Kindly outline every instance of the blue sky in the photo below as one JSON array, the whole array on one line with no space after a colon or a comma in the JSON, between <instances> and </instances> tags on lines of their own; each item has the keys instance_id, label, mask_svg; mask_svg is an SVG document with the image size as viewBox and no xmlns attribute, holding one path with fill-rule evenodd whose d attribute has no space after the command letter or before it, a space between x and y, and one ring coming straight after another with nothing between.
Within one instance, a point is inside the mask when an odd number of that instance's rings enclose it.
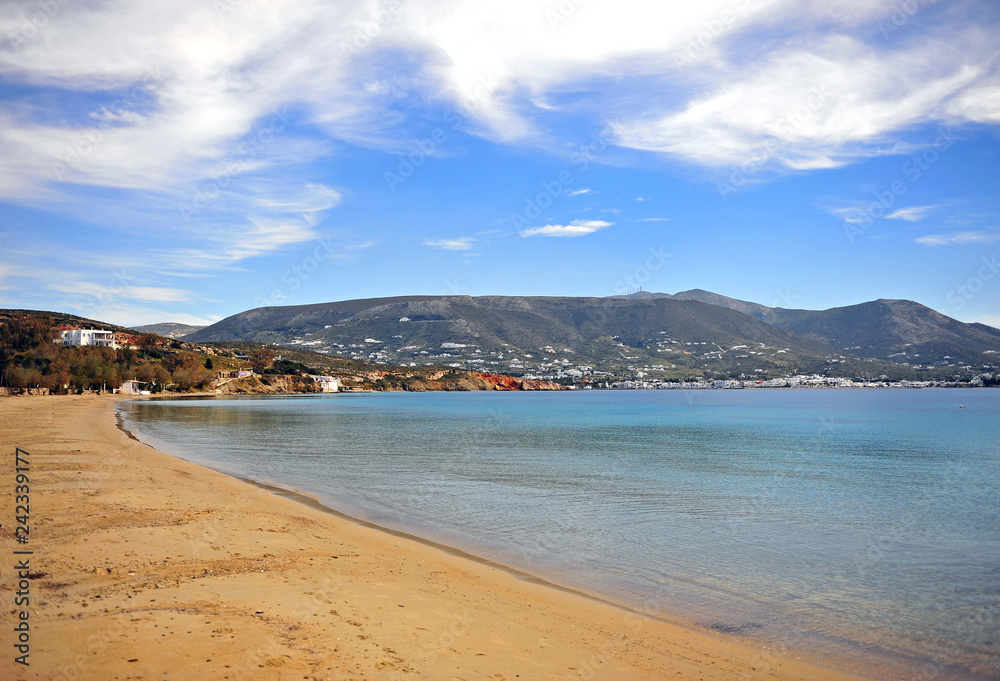
<instances>
[{"instance_id":1,"label":"blue sky","mask_svg":"<svg viewBox=\"0 0 1000 681\"><path fill-rule=\"evenodd\" d=\"M910 298L958 319L1000 325L1000 8L994 1L706 0L698 3L588 0L518 1L375 0L346 3L264 0L153 3L35 0L0 4L0 307L58 310L128 325L168 321L208 323L249 308L408 294L613 295L637 288L671 293L696 287L769 305L818 309L884 298Z\"/></svg>"}]
</instances>

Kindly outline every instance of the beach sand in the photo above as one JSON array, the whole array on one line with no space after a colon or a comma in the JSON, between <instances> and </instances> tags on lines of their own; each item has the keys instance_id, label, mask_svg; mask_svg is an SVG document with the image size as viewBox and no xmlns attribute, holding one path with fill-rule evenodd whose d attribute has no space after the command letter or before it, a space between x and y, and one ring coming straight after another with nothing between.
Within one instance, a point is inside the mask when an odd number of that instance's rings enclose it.
<instances>
[{"instance_id":1,"label":"beach sand","mask_svg":"<svg viewBox=\"0 0 1000 681\"><path fill-rule=\"evenodd\" d=\"M346 519L309 504L166 455L133 440L116 428L112 396L0 397L0 421L3 560L0 564L0 679L234 679L543 679L844 680L858 677L702 631L652 618L533 580L491 564ZM30 451L30 532L28 545L15 543L15 446ZM30 667L16 664L15 631L20 611L28 611ZM15 606L19 580L16 560L29 559L29 607Z\"/></svg>"}]
</instances>

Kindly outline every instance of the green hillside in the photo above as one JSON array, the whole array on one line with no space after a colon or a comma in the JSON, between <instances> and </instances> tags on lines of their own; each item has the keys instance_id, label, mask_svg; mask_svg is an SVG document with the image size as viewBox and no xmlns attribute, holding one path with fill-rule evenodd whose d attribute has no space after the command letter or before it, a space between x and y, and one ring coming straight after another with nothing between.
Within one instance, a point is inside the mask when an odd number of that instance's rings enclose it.
<instances>
[{"instance_id":1,"label":"green hillside","mask_svg":"<svg viewBox=\"0 0 1000 681\"><path fill-rule=\"evenodd\" d=\"M879 356L865 356L828 344L818 334L804 335L725 306L660 294L606 298L419 296L344 301L300 306L258 308L226 318L187 337L191 341L250 341L305 348L327 355L404 365L438 364L549 379L647 376L651 378L768 378L797 373L813 373L854 378L955 378L963 369L938 366L914 368Z\"/></svg>"}]
</instances>

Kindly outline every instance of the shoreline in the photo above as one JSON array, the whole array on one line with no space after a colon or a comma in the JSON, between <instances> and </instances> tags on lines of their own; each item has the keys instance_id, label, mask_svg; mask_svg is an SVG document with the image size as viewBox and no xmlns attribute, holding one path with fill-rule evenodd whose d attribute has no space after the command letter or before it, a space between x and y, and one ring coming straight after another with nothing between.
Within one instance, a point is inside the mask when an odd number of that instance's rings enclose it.
<instances>
[{"instance_id":1,"label":"shoreline","mask_svg":"<svg viewBox=\"0 0 1000 681\"><path fill-rule=\"evenodd\" d=\"M227 392L222 390L179 392L162 392L148 395L140 394L129 395L107 391L103 394L126 399L176 399L216 397L220 398L341 395L358 394L404 394L412 392L563 392L575 393L598 392L695 392L718 391L730 392L737 391L763 392L786 391L806 391L931 390L1000 390L1000 385L977 385L965 383L956 383L941 385L875 385L828 386L808 385L718 387L711 385L674 386L662 387L658 386L626 387L560 386L556 388L530 388L522 390L490 390L484 389L462 390L435 390L413 391L395 389L381 390L350 388L334 392L254 391ZM79 395L67 393L53 393L47 388L35 388L15 389L0 386L0 397L68 397L72 396L101 397L101 391L88 390Z\"/></svg>"},{"instance_id":2,"label":"shoreline","mask_svg":"<svg viewBox=\"0 0 1000 681\"><path fill-rule=\"evenodd\" d=\"M142 440L125 428L120 414L116 413L116 425L121 432L131 439L153 450L213 471L278 496L353 524L427 547L461 559L475 562L494 569L501 570L525 582L540 585L612 607L634 615L645 617L694 631L709 634L714 633L691 624L673 620L656 614L644 613L637 609L595 594L554 582L515 567L479 556L468 551L407 532L382 525L345 513L325 504L313 495L303 491L230 473L174 455L169 454Z\"/></svg>"},{"instance_id":3,"label":"shoreline","mask_svg":"<svg viewBox=\"0 0 1000 681\"><path fill-rule=\"evenodd\" d=\"M0 663L5 678L133 678L182 670L192 679L363 678L553 678L653 679L657 678L846 680L868 678L805 661L748 645L723 635L652 616L460 551L337 512L309 496L264 483L237 478L164 453L138 441L119 425L114 404L132 396L0 398L0 437L11 469L15 445L32 451L33 568L42 573L32 578L32 666L13 666L9 654ZM12 573L3 568L0 597L12 601ZM7 632L13 616L5 607L0 618ZM174 632L178 619L189 634ZM4 518L4 538L12 535Z\"/></svg>"},{"instance_id":4,"label":"shoreline","mask_svg":"<svg viewBox=\"0 0 1000 681\"><path fill-rule=\"evenodd\" d=\"M131 439L153 450L213 471L305 506L353 524L424 546L464 560L472 561L496 570L501 570L522 581L556 590L618 609L626 613L712 636L727 637L709 629L654 613L646 612L603 596L558 583L518 568L477 555L469 551L408 532L386 526L343 512L325 504L316 496L298 489L284 487L274 482L266 482L224 471L174 455L163 452L151 444L144 442L124 426L124 420L116 409L116 425L121 432Z\"/></svg>"}]
</instances>

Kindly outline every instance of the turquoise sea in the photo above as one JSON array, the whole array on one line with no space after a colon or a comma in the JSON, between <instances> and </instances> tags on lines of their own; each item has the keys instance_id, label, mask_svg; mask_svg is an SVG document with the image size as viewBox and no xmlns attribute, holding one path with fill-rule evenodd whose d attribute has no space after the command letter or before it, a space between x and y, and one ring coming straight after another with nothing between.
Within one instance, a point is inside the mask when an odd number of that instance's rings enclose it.
<instances>
[{"instance_id":1,"label":"turquoise sea","mask_svg":"<svg viewBox=\"0 0 1000 681\"><path fill-rule=\"evenodd\" d=\"M585 391L569 393L391 393L135 401L118 404L125 423L142 440L172 454L232 474L313 494L329 507L364 520L433 540L650 614L690 623L778 650L798 651L885 679L1000 679L1000 390L711 390L707 391Z\"/></svg>"}]
</instances>

